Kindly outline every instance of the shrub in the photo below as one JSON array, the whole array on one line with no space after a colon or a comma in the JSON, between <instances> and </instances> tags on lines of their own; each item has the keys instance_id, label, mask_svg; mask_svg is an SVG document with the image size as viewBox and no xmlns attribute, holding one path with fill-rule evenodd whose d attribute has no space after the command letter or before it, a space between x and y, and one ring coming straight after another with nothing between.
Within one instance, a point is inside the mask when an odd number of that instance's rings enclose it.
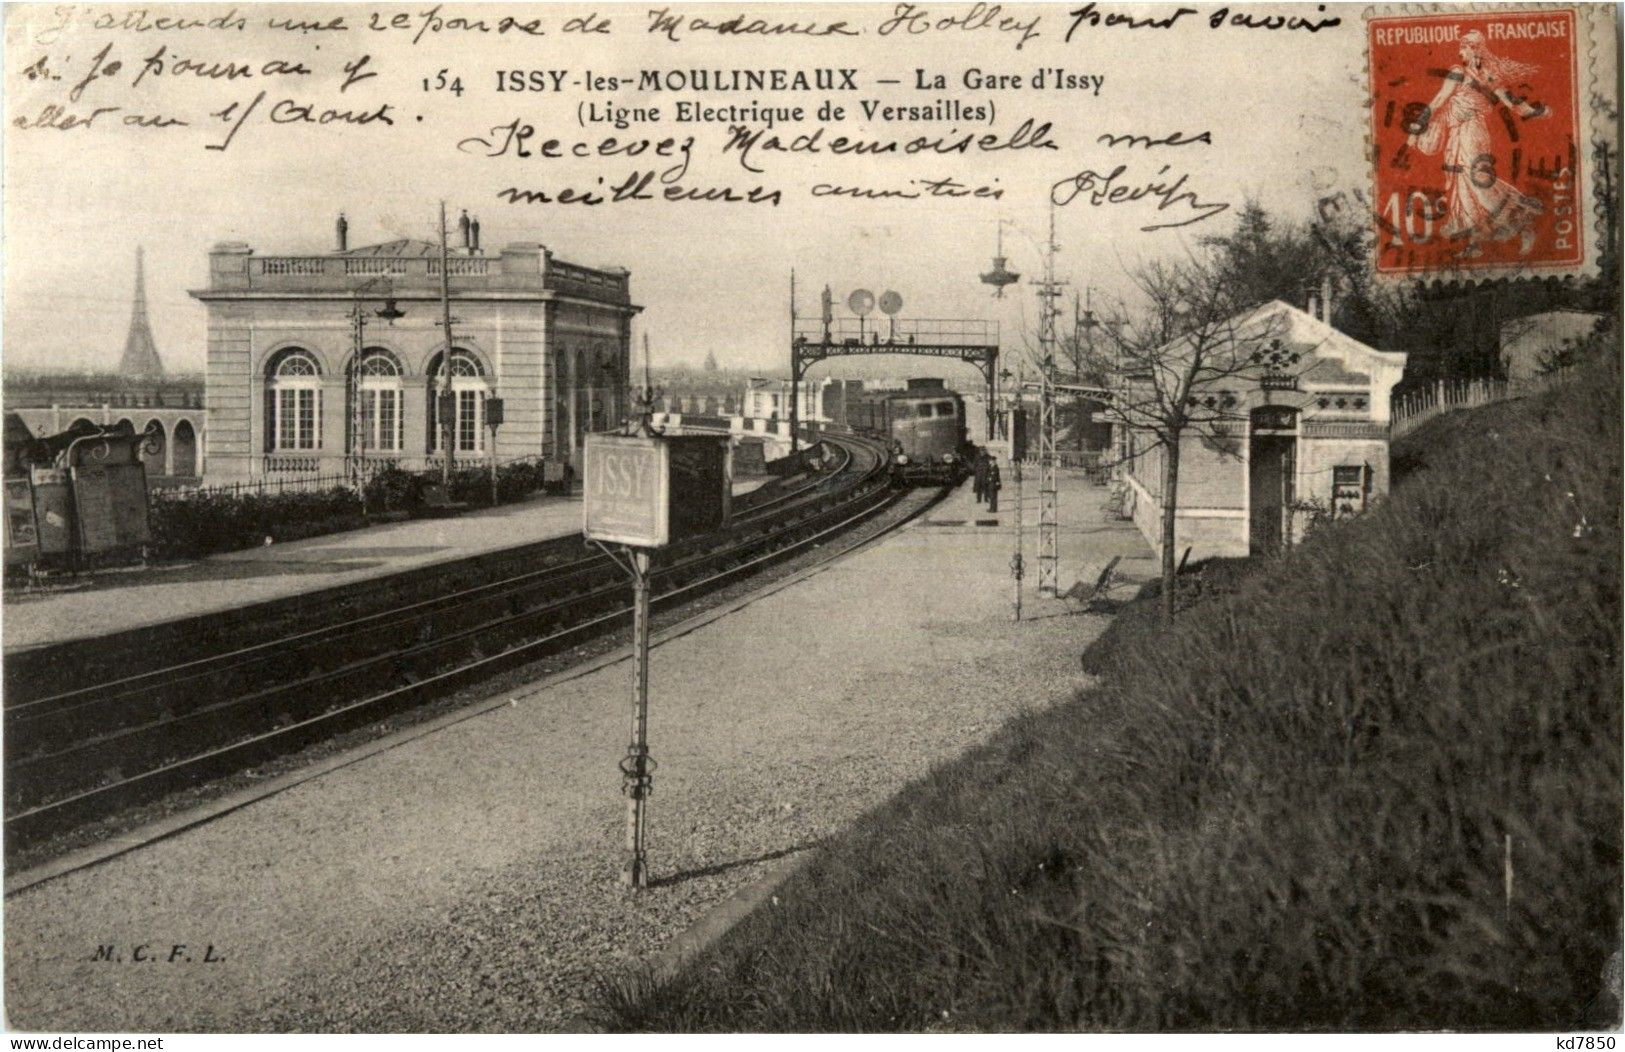
<instances>
[{"instance_id":1,"label":"shrub","mask_svg":"<svg viewBox=\"0 0 1625 1052\"><path fill-rule=\"evenodd\" d=\"M286 541L352 528L363 523L361 503L351 489L335 488L329 490L235 494L204 492L184 497L158 497L149 506L149 527L155 552L166 557L191 557L261 545L267 536L276 541Z\"/></svg>"},{"instance_id":2,"label":"shrub","mask_svg":"<svg viewBox=\"0 0 1625 1052\"><path fill-rule=\"evenodd\" d=\"M187 558L262 545L268 536L278 543L366 526L365 512L417 511L422 507L424 487L440 481L437 473L418 474L390 466L375 473L363 487L364 504L351 489L339 487L324 490L229 494L211 490L187 495L154 494L148 509L153 552L161 557ZM539 462L522 461L498 467L498 492L503 503L519 500L541 488L543 473ZM453 472L447 497L479 508L491 505L490 468L466 467Z\"/></svg>"},{"instance_id":3,"label":"shrub","mask_svg":"<svg viewBox=\"0 0 1625 1052\"><path fill-rule=\"evenodd\" d=\"M419 475L405 471L393 465L389 465L372 475L363 487L367 509L373 511L415 511L421 506L423 481Z\"/></svg>"},{"instance_id":4,"label":"shrub","mask_svg":"<svg viewBox=\"0 0 1625 1052\"><path fill-rule=\"evenodd\" d=\"M503 466L499 470L499 493L503 502L517 501L541 489L544 481L542 465L540 461L523 461Z\"/></svg>"},{"instance_id":5,"label":"shrub","mask_svg":"<svg viewBox=\"0 0 1625 1052\"><path fill-rule=\"evenodd\" d=\"M540 465L526 460L499 466L497 474L497 492L500 503L508 503L520 500L542 487L542 470ZM448 495L451 500L477 507L491 506L492 487L489 467L457 468L452 474Z\"/></svg>"}]
</instances>

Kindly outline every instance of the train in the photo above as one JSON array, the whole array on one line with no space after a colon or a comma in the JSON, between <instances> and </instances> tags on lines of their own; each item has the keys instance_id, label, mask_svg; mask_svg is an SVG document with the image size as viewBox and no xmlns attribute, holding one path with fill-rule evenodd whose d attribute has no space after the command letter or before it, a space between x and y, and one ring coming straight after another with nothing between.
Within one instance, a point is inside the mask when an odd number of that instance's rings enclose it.
<instances>
[{"instance_id":1,"label":"train","mask_svg":"<svg viewBox=\"0 0 1625 1052\"><path fill-rule=\"evenodd\" d=\"M957 484L968 474L976 451L967 438L965 401L959 394L945 387L939 378L910 378L906 390L865 392L847 400L845 421L850 428L885 438L890 444L893 481L900 485Z\"/></svg>"}]
</instances>

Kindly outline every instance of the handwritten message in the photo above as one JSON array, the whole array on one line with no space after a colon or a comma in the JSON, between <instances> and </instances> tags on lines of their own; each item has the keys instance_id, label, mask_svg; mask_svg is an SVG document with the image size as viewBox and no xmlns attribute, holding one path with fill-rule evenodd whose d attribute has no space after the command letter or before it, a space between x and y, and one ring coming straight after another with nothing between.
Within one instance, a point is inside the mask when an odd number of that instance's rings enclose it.
<instances>
[{"instance_id":1,"label":"handwritten message","mask_svg":"<svg viewBox=\"0 0 1625 1052\"><path fill-rule=\"evenodd\" d=\"M1147 9L1089 2L1073 8L902 3L847 7L713 7L493 8L439 5L284 9L252 6L130 9L75 5L30 9L10 40L8 119L13 136L56 137L63 152L87 141L123 141L132 152L151 140L203 154L281 153L336 136L373 157L408 149L417 157L475 166L480 194L504 206L596 209L640 203L781 208L794 200L963 201L997 208L1025 180L1059 207L1132 211L1146 232L1201 224L1231 207L1223 193L1200 186L1189 162L1235 138L1240 128L1186 126L1136 99L1147 85L1106 61L1127 42L1144 49L1178 38L1187 52L1217 46L1244 51L1260 39L1291 36L1309 52L1343 26L1338 11L1299 4L1295 13L1235 5Z\"/></svg>"}]
</instances>

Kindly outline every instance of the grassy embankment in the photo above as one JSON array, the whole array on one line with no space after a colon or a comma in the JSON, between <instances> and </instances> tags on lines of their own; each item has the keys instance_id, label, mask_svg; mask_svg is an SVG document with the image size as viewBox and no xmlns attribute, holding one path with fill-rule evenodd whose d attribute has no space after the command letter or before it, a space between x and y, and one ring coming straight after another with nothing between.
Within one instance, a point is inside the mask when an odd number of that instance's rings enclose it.
<instances>
[{"instance_id":1,"label":"grassy embankment","mask_svg":"<svg viewBox=\"0 0 1625 1052\"><path fill-rule=\"evenodd\" d=\"M1071 702L1016 719L983 748L937 769L829 845L761 910L671 981L633 983L605 992L604 1014L611 1027L676 1030L1165 1029L1571 1029L1619 1019L1607 959L1621 944L1621 382L1618 362L1598 363L1561 393L1444 419L1415 437L1409 473L1373 515L1320 532L1284 559L1249 569L1195 602L1168 632L1154 626L1154 603L1131 606L1088 656L1102 683Z\"/></svg>"}]
</instances>

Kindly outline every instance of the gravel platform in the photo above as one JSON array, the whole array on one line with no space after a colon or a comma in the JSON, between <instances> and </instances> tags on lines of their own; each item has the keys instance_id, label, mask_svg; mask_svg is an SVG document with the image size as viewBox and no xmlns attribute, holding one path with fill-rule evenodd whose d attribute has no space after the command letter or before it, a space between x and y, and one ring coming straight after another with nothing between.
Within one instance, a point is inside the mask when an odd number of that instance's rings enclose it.
<instances>
[{"instance_id":1,"label":"gravel platform","mask_svg":"<svg viewBox=\"0 0 1625 1052\"><path fill-rule=\"evenodd\" d=\"M382 753L140 850L18 893L5 901L6 1010L13 1029L83 1031L533 1031L574 1027L595 984L628 971L736 889L833 833L928 768L982 739L1014 711L1067 697L1081 681L1077 655L1105 621L1035 597L1028 577L1027 622L1010 621L1010 507L993 517L972 502L967 485L907 530L652 652L651 752L659 764L649 818L654 886L637 896L618 885L625 812L616 763L626 748L630 670L625 661L538 694L510 691L516 703ZM1103 490L1062 478L1061 584L1064 588L1121 554L1119 597L1155 573L1149 550L1130 524L1102 519ZM1036 493L1028 492L1028 562L1034 558Z\"/></svg>"}]
</instances>

